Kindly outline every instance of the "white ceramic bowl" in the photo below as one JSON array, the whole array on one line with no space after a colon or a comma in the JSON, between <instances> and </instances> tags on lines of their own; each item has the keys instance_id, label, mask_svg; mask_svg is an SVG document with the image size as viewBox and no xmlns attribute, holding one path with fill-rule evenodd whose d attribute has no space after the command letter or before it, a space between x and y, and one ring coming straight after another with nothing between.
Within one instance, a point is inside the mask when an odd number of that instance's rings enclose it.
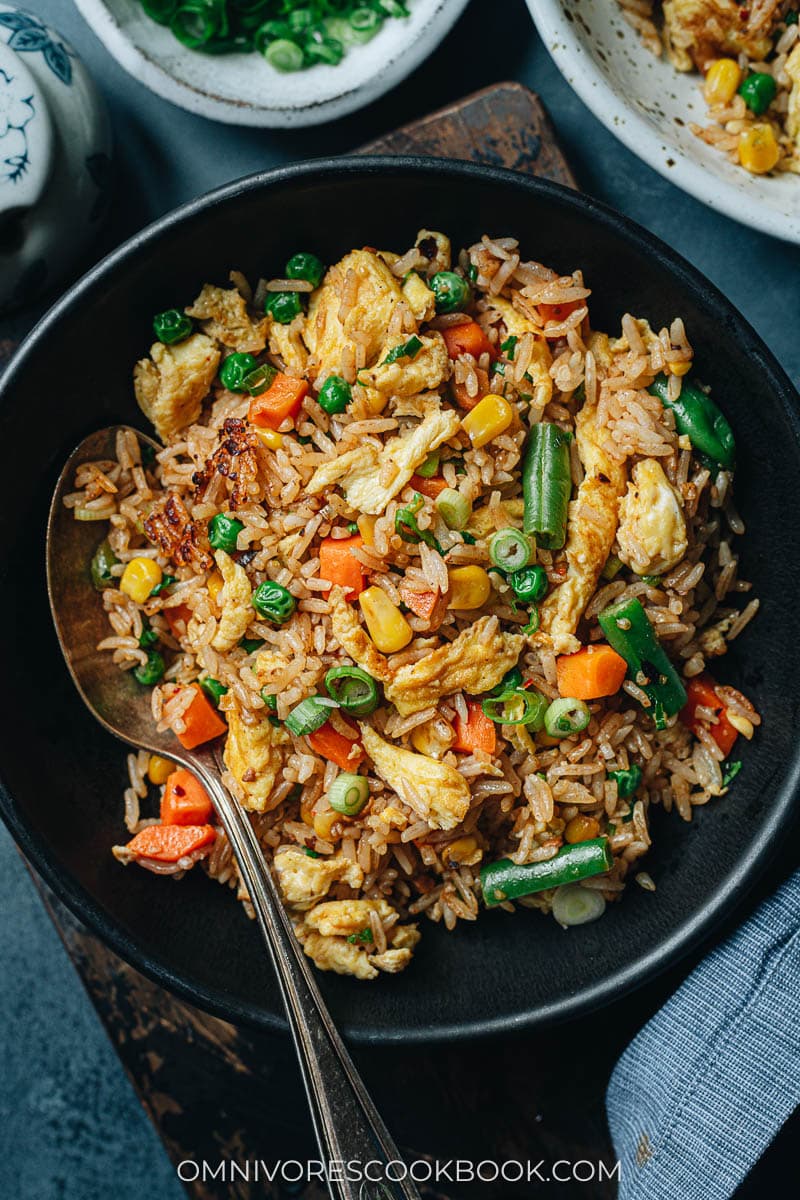
<instances>
[{"instance_id":1,"label":"white ceramic bowl","mask_svg":"<svg viewBox=\"0 0 800 1200\"><path fill-rule=\"evenodd\" d=\"M336 119L372 102L401 81L433 52L466 6L468 0L409 0L410 18L388 19L371 42L351 48L338 66L320 65L288 75L273 70L257 53L213 56L185 49L167 29L147 18L138 0L75 0L77 7L101 41L123 68L160 96L193 113L231 124L277 128L306 126Z\"/></svg>"},{"instance_id":2,"label":"white ceramic bowl","mask_svg":"<svg viewBox=\"0 0 800 1200\"><path fill-rule=\"evenodd\" d=\"M800 176L789 174L771 177L751 176L694 135L688 123L706 124L706 111L697 76L677 72L665 59L654 58L623 18L615 0L526 0L543 41L568 83L600 121L640 158L698 200L740 222L783 239L800 243Z\"/></svg>"}]
</instances>

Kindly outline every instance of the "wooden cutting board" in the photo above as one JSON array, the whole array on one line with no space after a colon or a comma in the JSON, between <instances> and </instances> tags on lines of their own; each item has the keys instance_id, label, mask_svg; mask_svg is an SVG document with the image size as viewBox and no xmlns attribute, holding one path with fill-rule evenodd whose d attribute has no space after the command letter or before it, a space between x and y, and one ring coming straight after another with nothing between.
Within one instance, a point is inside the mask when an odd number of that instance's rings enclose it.
<instances>
[{"instance_id":1,"label":"wooden cutting board","mask_svg":"<svg viewBox=\"0 0 800 1200\"><path fill-rule=\"evenodd\" d=\"M241 1030L191 1007L144 978L83 927L37 879L36 883L70 957L147 1112L174 1163L205 1158L214 1165L223 1157L239 1161L317 1157L290 1039ZM355 1049L355 1056L382 1112L407 1157L537 1160L541 1158L613 1162L603 1115L603 1093L608 1072L628 1033L606 1034L599 1045L589 1022L578 1022L545 1038L524 1034L489 1043L403 1050ZM362 152L450 157L512 168L572 186L577 184L557 142L551 122L537 97L518 83L506 83L482 91L361 148ZM326 1194L316 1183L292 1191L264 1182L199 1182L186 1185L194 1199L302 1196L303 1200L322 1200ZM427 1200L462 1200L465 1188L422 1188ZM614 1196L614 1183L596 1181L590 1186L593 1200ZM499 1200L496 1185L480 1185L465 1194ZM503 1196L531 1196L531 1185L503 1186ZM10 343L0 343L0 365L11 349Z\"/></svg>"}]
</instances>

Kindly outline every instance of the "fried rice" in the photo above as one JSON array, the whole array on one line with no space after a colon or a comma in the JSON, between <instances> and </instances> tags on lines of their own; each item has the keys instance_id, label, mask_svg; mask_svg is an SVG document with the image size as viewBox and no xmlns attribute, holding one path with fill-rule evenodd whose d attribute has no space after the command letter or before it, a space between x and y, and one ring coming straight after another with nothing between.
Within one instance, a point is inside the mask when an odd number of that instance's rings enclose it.
<instances>
[{"instance_id":1,"label":"fried rice","mask_svg":"<svg viewBox=\"0 0 800 1200\"><path fill-rule=\"evenodd\" d=\"M758 175L772 171L800 173L800 31L797 0L757 0L747 4L734 0L617 0L625 17L655 56L665 55L679 72L697 71L704 77L703 90L711 123L705 126L689 123L694 134L726 155L731 161Z\"/></svg>"},{"instance_id":2,"label":"fried rice","mask_svg":"<svg viewBox=\"0 0 800 1200\"><path fill-rule=\"evenodd\" d=\"M367 979L408 965L423 916L450 929L479 917L488 895L480 873L500 861L539 882L522 889L520 904L554 914L564 926L596 918L632 878L650 892L657 886L640 864L651 844L650 813L658 805L690 822L694 808L724 795L738 764L729 762L733 739L752 736L760 718L741 692L713 683L706 664L726 651L759 607L738 575L734 540L745 531L733 500L733 473L703 456L677 427L673 405L687 387L694 353L680 317L656 332L643 317L625 315L614 339L590 327L590 291L579 268L565 276L524 257L515 239L486 237L454 256L446 235L425 230L401 253L354 250L312 282L283 277L256 283L233 271L228 286L204 285L178 342L156 342L134 371L137 398L164 442L155 455L130 431L119 434L115 460L80 466L68 503L78 519L107 522L107 536L91 567L111 627L100 647L152 689L153 721L186 741L193 707L203 702L225 733L225 783L245 808L276 873L305 950L319 967ZM225 834L210 811L201 825L164 815L166 766L142 753L129 755L123 820L133 840L113 849L117 859L178 877L196 865L250 906ZM692 700L682 712L657 713L644 675L630 670L612 693L567 700L567 727L541 719L563 700L558 685L564 659L606 644L601 615L610 607L636 601ZM548 550L525 526L522 479L526 441L537 425L569 432L570 502L563 546ZM492 535L510 530L523 539L547 593L539 605L520 601L511 572L490 565ZM366 674L377 705L362 715L332 699L331 669L356 667ZM557 868L584 845L601 846L606 862L567 886L541 886L548 862ZM330 803L341 777L356 775L362 806L349 813ZM230 390L232 355L246 356L250 390ZM233 541L224 551L208 540L221 516ZM160 838L171 819L182 828L177 851ZM311 702L312 730L298 733L298 706ZM466 519L444 521L443 488ZM327 554L340 563L347 543L345 575L324 568ZM283 601L283 611L257 604L264 594ZM539 717L514 724L517 704ZM291 412L272 403L277 394L293 396ZM669 404L649 390L660 378ZM491 902L515 908L498 890ZM275 296L294 296L282 312Z\"/></svg>"}]
</instances>

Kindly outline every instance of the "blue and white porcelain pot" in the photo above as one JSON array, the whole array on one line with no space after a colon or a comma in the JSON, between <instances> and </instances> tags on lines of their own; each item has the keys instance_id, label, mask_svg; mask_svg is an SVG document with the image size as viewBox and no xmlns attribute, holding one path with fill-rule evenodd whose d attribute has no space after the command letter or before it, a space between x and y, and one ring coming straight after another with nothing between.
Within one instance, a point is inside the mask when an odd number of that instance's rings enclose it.
<instances>
[{"instance_id":1,"label":"blue and white porcelain pot","mask_svg":"<svg viewBox=\"0 0 800 1200\"><path fill-rule=\"evenodd\" d=\"M105 107L86 70L69 44L31 12L0 2L0 310L22 305L59 281L70 270L95 234L106 209L110 179L111 133Z\"/></svg>"}]
</instances>

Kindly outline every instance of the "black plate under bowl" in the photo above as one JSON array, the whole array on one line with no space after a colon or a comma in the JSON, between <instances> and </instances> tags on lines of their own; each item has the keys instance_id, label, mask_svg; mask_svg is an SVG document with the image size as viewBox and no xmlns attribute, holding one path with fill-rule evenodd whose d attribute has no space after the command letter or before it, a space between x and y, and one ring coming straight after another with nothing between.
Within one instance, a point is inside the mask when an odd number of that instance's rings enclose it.
<instances>
[{"instance_id":1,"label":"black plate under bowl","mask_svg":"<svg viewBox=\"0 0 800 1200\"><path fill-rule=\"evenodd\" d=\"M3 814L19 844L57 894L120 954L157 981L230 1020L281 1027L280 998L255 928L232 898L196 871L179 884L117 865L108 848L125 837L121 816L125 749L100 729L77 698L60 655L47 608L44 571L45 516L51 489L68 453L87 432L118 421L143 424L133 399L130 368L151 342L151 314L194 297L204 281L225 282L232 266L252 276L280 274L288 253L308 247L330 262L354 246L406 247L421 226L445 229L458 247L486 232L519 237L526 255L566 271L581 266L591 289L594 327L615 330L624 311L645 315L658 327L682 314L697 352L698 369L732 420L741 454L736 497L748 524L741 576L755 580L763 609L718 668L724 678L742 686L764 715L764 728L742 751L744 767L727 798L696 811L692 825L657 812L654 848L646 863L659 888L653 895L634 886L598 923L566 932L534 912L490 913L450 934L427 923L415 962L404 974L367 984L324 974L321 987L341 1028L359 1041L420 1041L502 1030L572 1015L619 996L688 950L745 894L787 825L797 784L800 654L795 615L800 534L795 508L800 465L796 392L758 337L723 296L665 245L585 196L508 172L434 160L360 159L306 163L236 182L175 212L130 241L76 285L35 330L10 366L0 388L0 473L7 499L2 508L0 619L6 641L6 718L0 760Z\"/></svg>"}]
</instances>

